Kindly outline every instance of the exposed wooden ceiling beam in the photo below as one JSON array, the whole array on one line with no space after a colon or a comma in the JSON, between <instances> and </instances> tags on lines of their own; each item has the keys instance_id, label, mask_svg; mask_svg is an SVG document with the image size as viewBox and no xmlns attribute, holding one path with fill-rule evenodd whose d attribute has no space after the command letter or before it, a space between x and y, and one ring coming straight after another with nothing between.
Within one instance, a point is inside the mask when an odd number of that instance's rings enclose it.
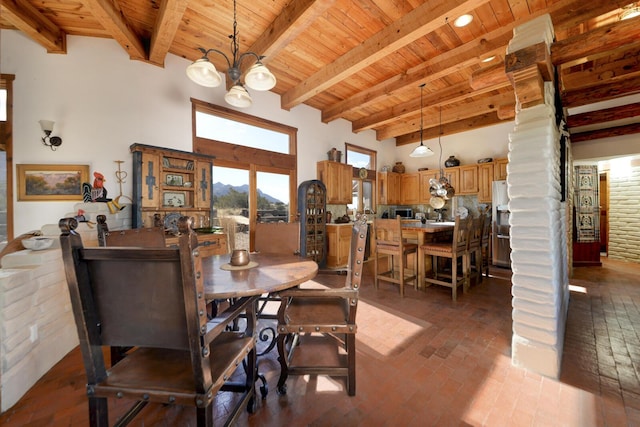
<instances>
[{"instance_id":1,"label":"exposed wooden ceiling beam","mask_svg":"<svg viewBox=\"0 0 640 427\"><path fill-rule=\"evenodd\" d=\"M483 127L494 125L503 121L498 117L496 112L487 112L468 119L442 125L442 136L447 135L464 132ZM400 146L415 143L415 135L408 134L396 137L396 146ZM423 139L437 138L440 133L440 126L423 130L424 137ZM480 140L478 143L482 143Z\"/></svg>"},{"instance_id":2,"label":"exposed wooden ceiling beam","mask_svg":"<svg viewBox=\"0 0 640 427\"><path fill-rule=\"evenodd\" d=\"M450 86L442 90L426 95L423 99L424 105L435 106L441 106L463 101L476 96L480 96L494 90L499 90L511 85L507 80L506 82L490 86L475 90L470 87L468 82L464 82ZM356 133L369 129L376 128L402 118L406 118L420 110L420 98L418 95L415 100L387 109L364 118L353 121L352 126L352 131Z\"/></svg>"},{"instance_id":3,"label":"exposed wooden ceiling beam","mask_svg":"<svg viewBox=\"0 0 640 427\"><path fill-rule=\"evenodd\" d=\"M501 106L509 105L513 107L515 104L515 96L513 91L506 91L496 95L488 95L470 102L464 101L458 102L453 105L448 105L447 109L442 111L442 124L466 120L474 117L481 113L498 112ZM381 139L391 138L397 135L403 135L410 140L412 136L416 142L420 139L419 125L419 115L415 121L407 122L397 122L377 132L377 137ZM423 126L426 128L439 128L440 116L437 109L430 108L429 111L424 111ZM514 117L507 117L508 120Z\"/></svg>"},{"instance_id":4,"label":"exposed wooden ceiling beam","mask_svg":"<svg viewBox=\"0 0 640 427\"><path fill-rule=\"evenodd\" d=\"M188 4L190 0L161 0L157 18L152 32L149 56L149 62L163 67L165 58L170 48Z\"/></svg>"},{"instance_id":5,"label":"exposed wooden ceiling beam","mask_svg":"<svg viewBox=\"0 0 640 427\"><path fill-rule=\"evenodd\" d=\"M82 2L91 10L92 14L106 30L121 46L126 51L131 59L145 61L147 60L147 55L143 44L141 40L135 33L125 19L124 14L117 4L108 0L82 0Z\"/></svg>"},{"instance_id":6,"label":"exposed wooden ceiling beam","mask_svg":"<svg viewBox=\"0 0 640 427\"><path fill-rule=\"evenodd\" d=\"M570 64L574 61L600 53L612 50L627 45L640 43L640 17L636 17L597 28L579 35L574 36L560 41L554 42L551 47L551 62L556 66L563 64Z\"/></svg>"},{"instance_id":7,"label":"exposed wooden ceiling beam","mask_svg":"<svg viewBox=\"0 0 640 427\"><path fill-rule=\"evenodd\" d=\"M449 16L457 16L477 8L490 0L430 0L423 4L382 30L330 64L324 67L281 96L281 104L283 109L288 110L370 65L382 58L442 26Z\"/></svg>"},{"instance_id":8,"label":"exposed wooden ceiling beam","mask_svg":"<svg viewBox=\"0 0 640 427\"><path fill-rule=\"evenodd\" d=\"M584 88L605 82L609 82L640 75L640 62L638 59L640 56L640 48L636 48L625 51L614 59L600 59L596 61L590 66L580 71L571 71L565 70L561 75L561 85L563 90L575 90L579 88Z\"/></svg>"},{"instance_id":9,"label":"exposed wooden ceiling beam","mask_svg":"<svg viewBox=\"0 0 640 427\"><path fill-rule=\"evenodd\" d=\"M66 54L66 36L64 32L28 2L24 0L2 0L0 3L0 15L17 28L26 34L37 43L41 45L46 49L48 53L55 53Z\"/></svg>"},{"instance_id":10,"label":"exposed wooden ceiling beam","mask_svg":"<svg viewBox=\"0 0 640 427\"><path fill-rule=\"evenodd\" d=\"M625 119L637 116L640 116L640 103L634 103L591 112L588 112L567 116L567 127L570 129L585 126L610 122L614 118L617 120Z\"/></svg>"},{"instance_id":11,"label":"exposed wooden ceiling beam","mask_svg":"<svg viewBox=\"0 0 640 427\"><path fill-rule=\"evenodd\" d=\"M602 85L589 87L588 92L588 96L585 96L585 90L581 88L564 92L561 95L563 107L568 108L591 104L599 101L603 101L613 99L631 94L640 93L640 76L619 81L615 81L611 83L603 83Z\"/></svg>"},{"instance_id":12,"label":"exposed wooden ceiling beam","mask_svg":"<svg viewBox=\"0 0 640 427\"><path fill-rule=\"evenodd\" d=\"M571 137L570 139L572 144L590 140L634 134L640 133L640 122L627 125L614 127L577 133L571 133Z\"/></svg>"},{"instance_id":13,"label":"exposed wooden ceiling beam","mask_svg":"<svg viewBox=\"0 0 640 427\"><path fill-rule=\"evenodd\" d=\"M323 110L322 115L322 122L328 122L343 116L354 109L363 107L381 98L412 85L418 86L418 83L428 83L454 72L461 68L466 68L491 55L500 55L506 53L506 47L512 36L513 28L548 12L551 14L555 28L561 29L573 26L580 22L598 16L611 8L610 3L606 1L586 3L582 0L576 0L556 3L545 11L534 13L526 20L520 20L501 27L479 38L475 38L470 42L432 58L406 72L402 71L397 75L379 84L358 93ZM624 6L624 0L616 2Z\"/></svg>"}]
</instances>

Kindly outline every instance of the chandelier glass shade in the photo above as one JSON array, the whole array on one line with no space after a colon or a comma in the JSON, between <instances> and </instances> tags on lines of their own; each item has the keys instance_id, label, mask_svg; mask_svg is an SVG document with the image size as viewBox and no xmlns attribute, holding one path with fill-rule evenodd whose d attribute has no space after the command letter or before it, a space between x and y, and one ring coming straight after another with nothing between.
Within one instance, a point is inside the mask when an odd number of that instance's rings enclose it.
<instances>
[{"instance_id":1,"label":"chandelier glass shade","mask_svg":"<svg viewBox=\"0 0 640 427\"><path fill-rule=\"evenodd\" d=\"M421 90L420 97L420 144L410 153L409 157L427 157L432 155L435 153L431 149L423 144L423 90L425 85L424 83L420 85Z\"/></svg>"},{"instance_id":2,"label":"chandelier glass shade","mask_svg":"<svg viewBox=\"0 0 640 427\"><path fill-rule=\"evenodd\" d=\"M216 53L222 55L226 60L228 68L226 73L232 84L231 88L225 96L226 102L241 109L252 105L251 96L240 81L241 75L241 63L247 57L254 57L256 61L245 75L245 85L251 89L259 91L267 91L273 88L277 83L276 78L265 65L261 62L264 57L252 52L239 53L238 36L236 14L236 1L234 0L234 11L233 34L229 36L231 40L231 59L224 53L217 49L206 49L198 47L203 56L188 66L186 72L188 77L197 84L207 87L218 87L222 82L222 78L215 66L209 59L209 53Z\"/></svg>"}]
</instances>

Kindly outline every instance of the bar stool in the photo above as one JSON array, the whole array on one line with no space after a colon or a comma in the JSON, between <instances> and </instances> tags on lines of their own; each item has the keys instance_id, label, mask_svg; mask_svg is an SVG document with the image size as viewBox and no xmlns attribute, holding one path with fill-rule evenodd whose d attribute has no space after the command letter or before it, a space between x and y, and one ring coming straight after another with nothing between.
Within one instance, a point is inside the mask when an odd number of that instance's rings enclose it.
<instances>
[{"instance_id":1,"label":"bar stool","mask_svg":"<svg viewBox=\"0 0 640 427\"><path fill-rule=\"evenodd\" d=\"M413 269L411 273L407 273L407 256L410 254L418 254L418 245L415 243L407 243L402 237L401 217L398 216L394 219L374 219L375 247L375 259L374 263L375 277L375 288L378 289L379 280L387 281L399 285L400 295L404 297L404 286L406 282L413 281L417 288L417 257L414 263ZM389 257L386 271L381 271L380 258L385 255ZM398 267L396 269L396 258Z\"/></svg>"},{"instance_id":2,"label":"bar stool","mask_svg":"<svg viewBox=\"0 0 640 427\"><path fill-rule=\"evenodd\" d=\"M467 290L469 285L468 262L468 245L471 220L469 217L462 219L456 215L452 242L434 242L420 246L419 251L419 256L432 256L433 277L425 277L425 282L442 286L450 287L452 290L452 298L454 302L457 300L457 287L463 285L463 293ZM439 258L445 258L451 260L451 269L450 274L438 271L438 266ZM458 261L460 261L461 274L458 273Z\"/></svg>"},{"instance_id":3,"label":"bar stool","mask_svg":"<svg viewBox=\"0 0 640 427\"><path fill-rule=\"evenodd\" d=\"M468 264L467 269L469 273L469 281L473 277L475 277L475 283L478 284L482 281L482 265L483 261L482 254L482 248L481 244L484 220L484 215L472 219L469 235L467 260Z\"/></svg>"}]
</instances>

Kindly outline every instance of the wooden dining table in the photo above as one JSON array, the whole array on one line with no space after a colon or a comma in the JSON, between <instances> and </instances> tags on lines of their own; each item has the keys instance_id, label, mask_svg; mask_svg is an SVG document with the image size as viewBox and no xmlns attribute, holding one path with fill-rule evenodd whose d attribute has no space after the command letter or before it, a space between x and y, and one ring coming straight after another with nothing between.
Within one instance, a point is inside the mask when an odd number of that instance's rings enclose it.
<instances>
[{"instance_id":1,"label":"wooden dining table","mask_svg":"<svg viewBox=\"0 0 640 427\"><path fill-rule=\"evenodd\" d=\"M455 222L440 222L428 221L423 224L419 221L411 221L409 222L403 222L402 227L403 235L404 237L404 232L417 234L418 252L417 256L418 276L418 288L422 288L424 286L424 282L426 271L426 265L424 257L421 255L419 247L425 243L425 242L434 240L440 235L454 230Z\"/></svg>"}]
</instances>

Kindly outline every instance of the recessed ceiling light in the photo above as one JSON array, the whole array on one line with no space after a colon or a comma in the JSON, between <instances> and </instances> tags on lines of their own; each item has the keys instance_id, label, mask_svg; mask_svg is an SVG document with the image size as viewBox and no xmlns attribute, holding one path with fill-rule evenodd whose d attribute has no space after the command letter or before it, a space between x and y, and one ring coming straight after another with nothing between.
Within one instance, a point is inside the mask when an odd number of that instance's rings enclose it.
<instances>
[{"instance_id":1,"label":"recessed ceiling light","mask_svg":"<svg viewBox=\"0 0 640 427\"><path fill-rule=\"evenodd\" d=\"M496 56L494 55L489 57L488 57L482 60L483 61L480 61L484 63L489 62L496 58Z\"/></svg>"},{"instance_id":2,"label":"recessed ceiling light","mask_svg":"<svg viewBox=\"0 0 640 427\"><path fill-rule=\"evenodd\" d=\"M454 21L454 25L459 28L463 27L467 25L473 20L473 16L469 14L466 14L459 17Z\"/></svg>"}]
</instances>

